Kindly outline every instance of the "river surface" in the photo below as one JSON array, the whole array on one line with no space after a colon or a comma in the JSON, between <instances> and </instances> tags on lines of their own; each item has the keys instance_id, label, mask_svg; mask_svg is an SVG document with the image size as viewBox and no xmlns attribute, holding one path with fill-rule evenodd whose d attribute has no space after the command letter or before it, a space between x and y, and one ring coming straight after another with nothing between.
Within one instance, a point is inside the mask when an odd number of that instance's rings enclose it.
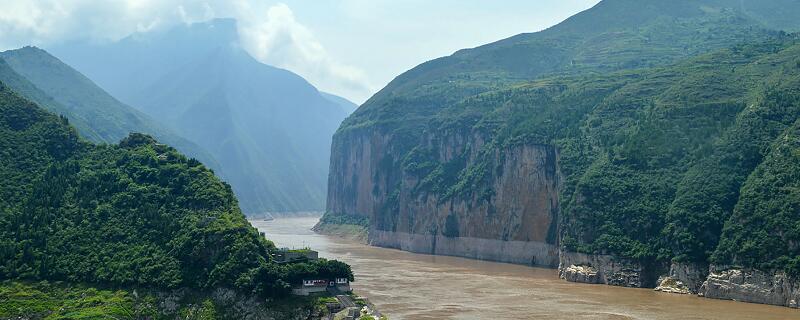
<instances>
[{"instance_id":1,"label":"river surface","mask_svg":"<svg viewBox=\"0 0 800 320\"><path fill-rule=\"evenodd\" d=\"M781 307L707 299L694 296L659 293L649 289L638 289L571 283L559 279L555 270L450 257L415 254L397 250L373 247L335 237L315 234L311 229L319 218L281 218L271 221L250 221L279 247L299 248L307 246L320 252L320 257L341 260L351 265L356 277L353 287L358 294L368 297L380 311L395 319L421 320L432 319L703 319L735 320L740 319L800 319L800 311Z\"/></svg>"}]
</instances>

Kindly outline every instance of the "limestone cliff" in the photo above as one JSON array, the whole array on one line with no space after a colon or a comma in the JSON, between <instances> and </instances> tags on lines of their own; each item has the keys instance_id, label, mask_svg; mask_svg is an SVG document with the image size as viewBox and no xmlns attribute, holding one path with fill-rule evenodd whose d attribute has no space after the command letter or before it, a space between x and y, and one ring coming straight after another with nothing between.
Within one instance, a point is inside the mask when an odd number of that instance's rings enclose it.
<instances>
[{"instance_id":1,"label":"limestone cliff","mask_svg":"<svg viewBox=\"0 0 800 320\"><path fill-rule=\"evenodd\" d=\"M480 133L464 131L454 132L444 135L425 135L418 147L432 152L432 158L443 167L456 163L467 171L480 161L483 177L470 186L468 192L458 192L456 186L450 186L447 192L437 192L431 181L438 177L447 180L440 170L414 170L407 159L397 159L390 143L395 137L365 130L335 137L330 177L328 212L368 217L370 221L369 243L378 246L397 248L414 252L458 256L504 262L554 267L558 265L557 234L559 175L556 148L545 145L519 145L487 151L484 138Z\"/></svg>"}]
</instances>

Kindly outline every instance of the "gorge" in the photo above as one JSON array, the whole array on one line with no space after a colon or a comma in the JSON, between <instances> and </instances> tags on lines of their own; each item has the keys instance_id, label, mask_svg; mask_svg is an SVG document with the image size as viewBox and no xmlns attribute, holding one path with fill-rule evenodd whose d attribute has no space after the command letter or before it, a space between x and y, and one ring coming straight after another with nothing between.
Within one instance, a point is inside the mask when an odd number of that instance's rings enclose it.
<instances>
[{"instance_id":1,"label":"gorge","mask_svg":"<svg viewBox=\"0 0 800 320\"><path fill-rule=\"evenodd\" d=\"M695 293L708 297L797 307L800 300L797 219L796 162L800 67L797 36L779 30L795 31L799 26L769 18L768 8L782 7L784 13L800 11L798 2L764 1L648 1L608 0L549 29L536 33L524 34L422 64L395 79L348 118L334 136L326 213L318 230L329 224L351 224L367 227L369 244L412 251L558 268L560 277L571 281L658 289L669 292Z\"/></svg>"}]
</instances>

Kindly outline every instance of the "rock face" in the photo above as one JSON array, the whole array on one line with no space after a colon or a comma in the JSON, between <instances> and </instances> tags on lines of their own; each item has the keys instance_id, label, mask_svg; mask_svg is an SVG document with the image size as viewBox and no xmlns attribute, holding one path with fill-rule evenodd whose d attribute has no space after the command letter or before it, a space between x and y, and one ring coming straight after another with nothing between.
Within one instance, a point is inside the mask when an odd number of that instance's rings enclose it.
<instances>
[{"instance_id":1,"label":"rock face","mask_svg":"<svg viewBox=\"0 0 800 320\"><path fill-rule=\"evenodd\" d=\"M630 261L609 255L594 255L561 251L559 258L559 274L560 278L573 282L587 283L639 288L650 287L654 285L653 275L646 271L653 268L646 268L636 262Z\"/></svg>"},{"instance_id":2,"label":"rock face","mask_svg":"<svg viewBox=\"0 0 800 320\"><path fill-rule=\"evenodd\" d=\"M378 246L397 248L414 252L458 256L495 261L554 267L558 264L557 236L559 173L556 148L545 145L518 145L481 154L486 139L478 132L454 132L449 134L423 137L422 145L429 150L434 161L444 165L456 162L469 169L480 157L490 158L491 166L487 166L484 179L469 188L470 192L445 194L426 189L431 178L402 166L404 160L393 155L405 153L392 149L404 146L398 140L403 138L373 130L361 130L337 135L334 139L328 193L328 213L360 216L370 218L369 243Z\"/></svg>"},{"instance_id":3,"label":"rock face","mask_svg":"<svg viewBox=\"0 0 800 320\"><path fill-rule=\"evenodd\" d=\"M671 293L688 294L690 293L695 294L699 292L701 286L708 275L708 267L693 264L683 263L672 263L670 270L668 275L661 276L658 281L658 285L654 290Z\"/></svg>"},{"instance_id":4,"label":"rock face","mask_svg":"<svg viewBox=\"0 0 800 320\"><path fill-rule=\"evenodd\" d=\"M730 269L715 268L713 265L707 279L702 285L699 293L703 296L710 298L777 305L797 308L800 301L800 283L795 279L791 279L783 272L769 273L756 270Z\"/></svg>"}]
</instances>

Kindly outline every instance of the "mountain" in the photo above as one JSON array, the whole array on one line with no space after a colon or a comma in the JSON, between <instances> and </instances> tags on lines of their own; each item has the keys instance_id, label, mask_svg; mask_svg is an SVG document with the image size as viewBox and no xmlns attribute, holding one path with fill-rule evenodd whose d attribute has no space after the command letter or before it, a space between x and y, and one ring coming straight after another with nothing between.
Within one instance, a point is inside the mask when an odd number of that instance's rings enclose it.
<instances>
[{"instance_id":1,"label":"mountain","mask_svg":"<svg viewBox=\"0 0 800 320\"><path fill-rule=\"evenodd\" d=\"M116 143L133 132L137 132L150 134L200 160L213 168L219 168L216 160L207 152L195 144L177 135L145 114L122 103L104 91L86 77L43 50L35 47L27 47L0 53L0 80L24 96L50 111L67 117L78 129L82 137L92 142L105 143Z\"/></svg>"},{"instance_id":2,"label":"mountain","mask_svg":"<svg viewBox=\"0 0 800 320\"><path fill-rule=\"evenodd\" d=\"M358 105L350 101L345 98L335 95L323 92L320 92L323 97L330 101L335 103L340 106L343 112L348 115L353 113L358 107Z\"/></svg>"},{"instance_id":3,"label":"mountain","mask_svg":"<svg viewBox=\"0 0 800 320\"><path fill-rule=\"evenodd\" d=\"M260 63L239 47L235 20L221 19L190 25L183 25L164 31L134 35L113 43L93 45L82 43L52 49L66 61L85 73L113 94L151 116L164 122L177 132L215 155L238 197L244 212L321 210L324 206L331 137L352 106L342 101L323 94L302 78L290 72Z\"/></svg>"},{"instance_id":4,"label":"mountain","mask_svg":"<svg viewBox=\"0 0 800 320\"><path fill-rule=\"evenodd\" d=\"M269 310L263 302L265 298L283 298L287 304L291 284L305 277L353 277L348 265L335 261L322 260L288 265L272 261L275 247L247 222L229 185L221 181L202 164L143 134L131 134L118 144L95 145L81 140L67 118L51 114L17 94L0 81L0 155L0 177L4 182L0 187L0 274L3 302L0 312L2 318L42 318L59 315L65 318L97 318L120 313L129 318L175 318L181 311L176 307L197 298L208 299L212 310L217 306L226 308L221 318L237 319L246 318L242 307ZM21 299L7 300L9 292L16 292L28 286L71 290L87 285L114 288L118 297L104 304L101 297L89 303L84 295L45 296L20 293ZM54 301L71 300L72 310L49 305ZM87 295L97 295L97 290L82 290ZM36 285L29 281L51 281Z\"/></svg>"},{"instance_id":5,"label":"mountain","mask_svg":"<svg viewBox=\"0 0 800 320\"><path fill-rule=\"evenodd\" d=\"M369 244L413 251L559 268L560 277L573 281L637 287L658 287L663 291L701 293L709 297L793 306L800 296L798 230L793 222L800 214L794 204L793 165L779 161L792 159L794 126L800 116L797 83L800 78L797 37L776 29L797 30L800 24L785 17L800 14L800 1L687 0L683 1L607 0L543 32L524 34L425 63L399 76L347 118L334 136L326 213L318 230L331 223L367 226Z\"/></svg>"}]
</instances>

